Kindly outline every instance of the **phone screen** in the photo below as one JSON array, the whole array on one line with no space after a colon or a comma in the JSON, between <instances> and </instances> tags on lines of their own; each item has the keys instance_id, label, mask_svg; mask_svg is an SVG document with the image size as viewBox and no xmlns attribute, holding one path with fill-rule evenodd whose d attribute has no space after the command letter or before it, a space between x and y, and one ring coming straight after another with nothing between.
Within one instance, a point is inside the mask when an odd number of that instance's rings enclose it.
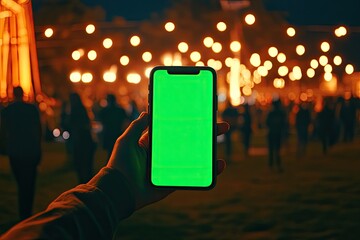
<instances>
[{"instance_id":1,"label":"phone screen","mask_svg":"<svg viewBox=\"0 0 360 240\"><path fill-rule=\"evenodd\" d=\"M150 157L151 161L150 174L151 181L153 185L161 187L187 187L206 188L211 187L214 181L214 138L215 140L214 125L216 116L215 109L216 99L215 87L216 75L212 69L204 67L200 68L178 67L174 67L175 71L170 67L165 67L153 70L151 79L150 102L151 123L150 124Z\"/></svg>"}]
</instances>

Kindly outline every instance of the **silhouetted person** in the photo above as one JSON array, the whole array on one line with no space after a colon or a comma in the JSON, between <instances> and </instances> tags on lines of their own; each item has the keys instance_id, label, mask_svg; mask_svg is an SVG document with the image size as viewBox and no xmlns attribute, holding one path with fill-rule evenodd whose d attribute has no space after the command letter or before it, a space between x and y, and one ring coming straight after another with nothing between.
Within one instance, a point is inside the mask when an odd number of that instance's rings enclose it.
<instances>
[{"instance_id":1,"label":"silhouetted person","mask_svg":"<svg viewBox=\"0 0 360 240\"><path fill-rule=\"evenodd\" d=\"M115 95L111 94L107 94L107 106L100 111L99 118L101 122L103 127L102 134L102 141L103 147L107 152L109 158L116 140L123 132L128 122L128 118L125 109L121 107L117 104Z\"/></svg>"},{"instance_id":2,"label":"silhouetted person","mask_svg":"<svg viewBox=\"0 0 360 240\"><path fill-rule=\"evenodd\" d=\"M14 87L14 93L15 101L1 111L1 127L2 135L6 144L6 151L9 157L11 169L15 177L18 189L18 196L19 214L21 219L24 219L32 215L32 211L34 198L37 172L37 166L39 165L41 158L41 137L42 133L41 128L41 123L38 109L35 105L23 102L23 89L20 87Z\"/></svg>"},{"instance_id":3,"label":"silhouetted person","mask_svg":"<svg viewBox=\"0 0 360 240\"><path fill-rule=\"evenodd\" d=\"M280 99L273 102L273 109L267 114L266 124L268 128L268 152L269 162L268 162L270 169L275 164L279 172L283 171L282 164L280 154L282 143L284 137L285 131L284 127L286 123L286 114L282 108Z\"/></svg>"},{"instance_id":4,"label":"silhouetted person","mask_svg":"<svg viewBox=\"0 0 360 240\"><path fill-rule=\"evenodd\" d=\"M299 110L296 115L295 124L296 128L298 145L297 150L297 157L299 158L305 155L306 151L306 147L308 142L308 134L309 128L311 121L311 115L306 103L302 103L299 107Z\"/></svg>"},{"instance_id":5,"label":"silhouetted person","mask_svg":"<svg viewBox=\"0 0 360 240\"><path fill-rule=\"evenodd\" d=\"M130 110L128 116L129 114L129 120L132 121L136 119L140 114L139 108L138 107L135 101L133 100L131 100L130 103Z\"/></svg>"},{"instance_id":6,"label":"silhouetted person","mask_svg":"<svg viewBox=\"0 0 360 240\"><path fill-rule=\"evenodd\" d=\"M237 108L233 107L230 102L228 102L226 107L222 114L222 119L228 123L229 123L230 127L229 132L228 130L225 134L225 150L226 156L230 164L231 158L232 150L232 134L237 128L237 123L239 115Z\"/></svg>"},{"instance_id":7,"label":"silhouetted person","mask_svg":"<svg viewBox=\"0 0 360 240\"><path fill-rule=\"evenodd\" d=\"M241 135L244 148L244 152L245 156L248 156L249 152L251 138L252 132L252 119L250 111L250 108L248 104L245 104L244 107L244 112L240 114L242 121L240 128Z\"/></svg>"},{"instance_id":8,"label":"silhouetted person","mask_svg":"<svg viewBox=\"0 0 360 240\"><path fill-rule=\"evenodd\" d=\"M69 123L71 143L71 151L75 169L77 174L78 180L81 183L85 183L90 180L93 176L93 161L95 150L95 143L92 137L91 129L92 129L90 120L87 111L82 102L79 95L76 93L72 93L70 96L70 110Z\"/></svg>"},{"instance_id":9,"label":"silhouetted person","mask_svg":"<svg viewBox=\"0 0 360 240\"><path fill-rule=\"evenodd\" d=\"M328 150L329 146L331 146L332 140L332 138L334 134L335 116L335 112L333 104L328 100L325 100L324 103L323 109L318 113L317 118L317 128L318 134L322 144L322 150L324 154L326 154Z\"/></svg>"},{"instance_id":10,"label":"silhouetted person","mask_svg":"<svg viewBox=\"0 0 360 240\"><path fill-rule=\"evenodd\" d=\"M353 141L355 132L356 120L356 106L355 102L353 98L344 101L341 107L340 112L340 119L342 123L343 127L343 140L344 142L348 142Z\"/></svg>"}]
</instances>

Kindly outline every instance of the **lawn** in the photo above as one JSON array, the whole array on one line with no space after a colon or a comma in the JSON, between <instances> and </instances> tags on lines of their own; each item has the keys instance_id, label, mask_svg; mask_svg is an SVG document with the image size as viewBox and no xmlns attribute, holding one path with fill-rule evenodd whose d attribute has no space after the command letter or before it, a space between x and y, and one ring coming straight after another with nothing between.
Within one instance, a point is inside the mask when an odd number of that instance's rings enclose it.
<instances>
[{"instance_id":1,"label":"lawn","mask_svg":"<svg viewBox=\"0 0 360 240\"><path fill-rule=\"evenodd\" d=\"M339 143L334 146L326 156L322 155L320 143L313 140L308 147L306 157L300 160L295 158L296 146L295 137L292 135L282 154L285 172L281 173L268 169L265 145L265 132L256 132L250 157L245 159L237 136L234 136L234 151L231 162L223 174L219 176L217 185L212 191L178 191L162 201L147 207L135 213L120 224L115 239L360 239L360 136L351 144ZM44 147L44 158L39 170L35 203L35 212L42 210L52 200L63 191L77 185L76 177L72 168L65 155L65 146L61 143L46 143ZM16 188L14 180L9 171L8 160L1 156L0 161L0 231L4 231L17 221ZM104 165L105 153L98 148L96 159L96 170ZM223 144L219 144L219 157L223 157Z\"/></svg>"}]
</instances>

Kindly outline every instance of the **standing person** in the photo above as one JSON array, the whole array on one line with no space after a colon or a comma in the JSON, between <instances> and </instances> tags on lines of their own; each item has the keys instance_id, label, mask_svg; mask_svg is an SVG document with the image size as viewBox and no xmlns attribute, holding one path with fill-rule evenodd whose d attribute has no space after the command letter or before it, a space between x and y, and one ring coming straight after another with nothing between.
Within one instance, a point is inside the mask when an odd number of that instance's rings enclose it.
<instances>
[{"instance_id":1,"label":"standing person","mask_svg":"<svg viewBox=\"0 0 360 240\"><path fill-rule=\"evenodd\" d=\"M269 167L272 168L275 162L278 171L281 172L283 171L280 153L281 148L285 130L284 127L286 123L286 114L282 108L280 100L276 100L272 102L273 108L269 113L266 120L266 124L268 128L268 141Z\"/></svg>"},{"instance_id":2,"label":"standing person","mask_svg":"<svg viewBox=\"0 0 360 240\"><path fill-rule=\"evenodd\" d=\"M15 101L1 111L1 134L4 138L3 141L6 145L6 152L9 157L11 169L17 183L18 191L18 200L19 214L21 219L25 219L32 215L37 172L37 168L41 159L41 137L42 133L41 128L41 124L39 112L36 106L23 101L23 89L20 87L14 87L14 93Z\"/></svg>"},{"instance_id":3,"label":"standing person","mask_svg":"<svg viewBox=\"0 0 360 240\"><path fill-rule=\"evenodd\" d=\"M247 157L249 154L250 143L251 139L252 131L252 119L251 117L250 108L248 104L245 104L244 107L244 111L241 115L242 120L242 124L240 129L242 136L245 157Z\"/></svg>"},{"instance_id":4,"label":"standing person","mask_svg":"<svg viewBox=\"0 0 360 240\"><path fill-rule=\"evenodd\" d=\"M343 141L346 142L351 142L354 140L356 121L356 107L354 99L351 97L350 99L346 99L342 104L340 111L340 117L343 127Z\"/></svg>"},{"instance_id":5,"label":"standing person","mask_svg":"<svg viewBox=\"0 0 360 240\"><path fill-rule=\"evenodd\" d=\"M122 134L128 123L128 118L125 109L121 107L117 104L115 95L111 94L107 94L107 106L100 111L99 118L101 123L103 127L102 134L102 140L103 148L108 152L108 158L110 157L113 147L117 138Z\"/></svg>"},{"instance_id":6,"label":"standing person","mask_svg":"<svg viewBox=\"0 0 360 240\"><path fill-rule=\"evenodd\" d=\"M222 119L228 123L229 123L230 127L229 132L228 130L225 134L225 151L229 164L231 160L232 148L232 134L237 128L237 123L239 115L237 108L233 107L230 102L228 102L226 107L222 114Z\"/></svg>"},{"instance_id":7,"label":"standing person","mask_svg":"<svg viewBox=\"0 0 360 240\"><path fill-rule=\"evenodd\" d=\"M306 151L306 148L308 140L308 134L309 128L311 121L311 115L306 103L301 103L299 107L299 110L296 115L295 122L298 144L297 153L297 157L299 158L303 157Z\"/></svg>"},{"instance_id":8,"label":"standing person","mask_svg":"<svg viewBox=\"0 0 360 240\"><path fill-rule=\"evenodd\" d=\"M80 96L76 93L71 93L70 96L70 109L69 124L71 143L71 148L72 156L79 183L85 183L89 181L93 176L93 162L95 150L95 143L92 137L91 129L92 129L90 120L87 111L82 102Z\"/></svg>"},{"instance_id":9,"label":"standing person","mask_svg":"<svg viewBox=\"0 0 360 240\"><path fill-rule=\"evenodd\" d=\"M335 114L334 106L331 102L330 99L325 99L323 109L318 113L317 118L317 128L319 137L321 140L322 144L322 148L323 154L326 154L328 150L329 146L331 146L332 138L333 134L334 136Z\"/></svg>"}]
</instances>

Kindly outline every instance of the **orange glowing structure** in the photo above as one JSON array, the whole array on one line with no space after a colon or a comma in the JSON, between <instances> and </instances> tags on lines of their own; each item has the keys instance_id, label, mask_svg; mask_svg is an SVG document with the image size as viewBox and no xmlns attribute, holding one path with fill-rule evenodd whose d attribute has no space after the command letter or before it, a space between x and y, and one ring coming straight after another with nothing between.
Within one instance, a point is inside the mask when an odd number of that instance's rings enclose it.
<instances>
[{"instance_id":1,"label":"orange glowing structure","mask_svg":"<svg viewBox=\"0 0 360 240\"><path fill-rule=\"evenodd\" d=\"M25 97L27 101L33 101L37 95L41 93L41 89L39 72L35 41L34 28L31 3L31 0L1 0L0 3L0 101L10 101L13 97L13 88L19 86L23 88Z\"/></svg>"}]
</instances>

